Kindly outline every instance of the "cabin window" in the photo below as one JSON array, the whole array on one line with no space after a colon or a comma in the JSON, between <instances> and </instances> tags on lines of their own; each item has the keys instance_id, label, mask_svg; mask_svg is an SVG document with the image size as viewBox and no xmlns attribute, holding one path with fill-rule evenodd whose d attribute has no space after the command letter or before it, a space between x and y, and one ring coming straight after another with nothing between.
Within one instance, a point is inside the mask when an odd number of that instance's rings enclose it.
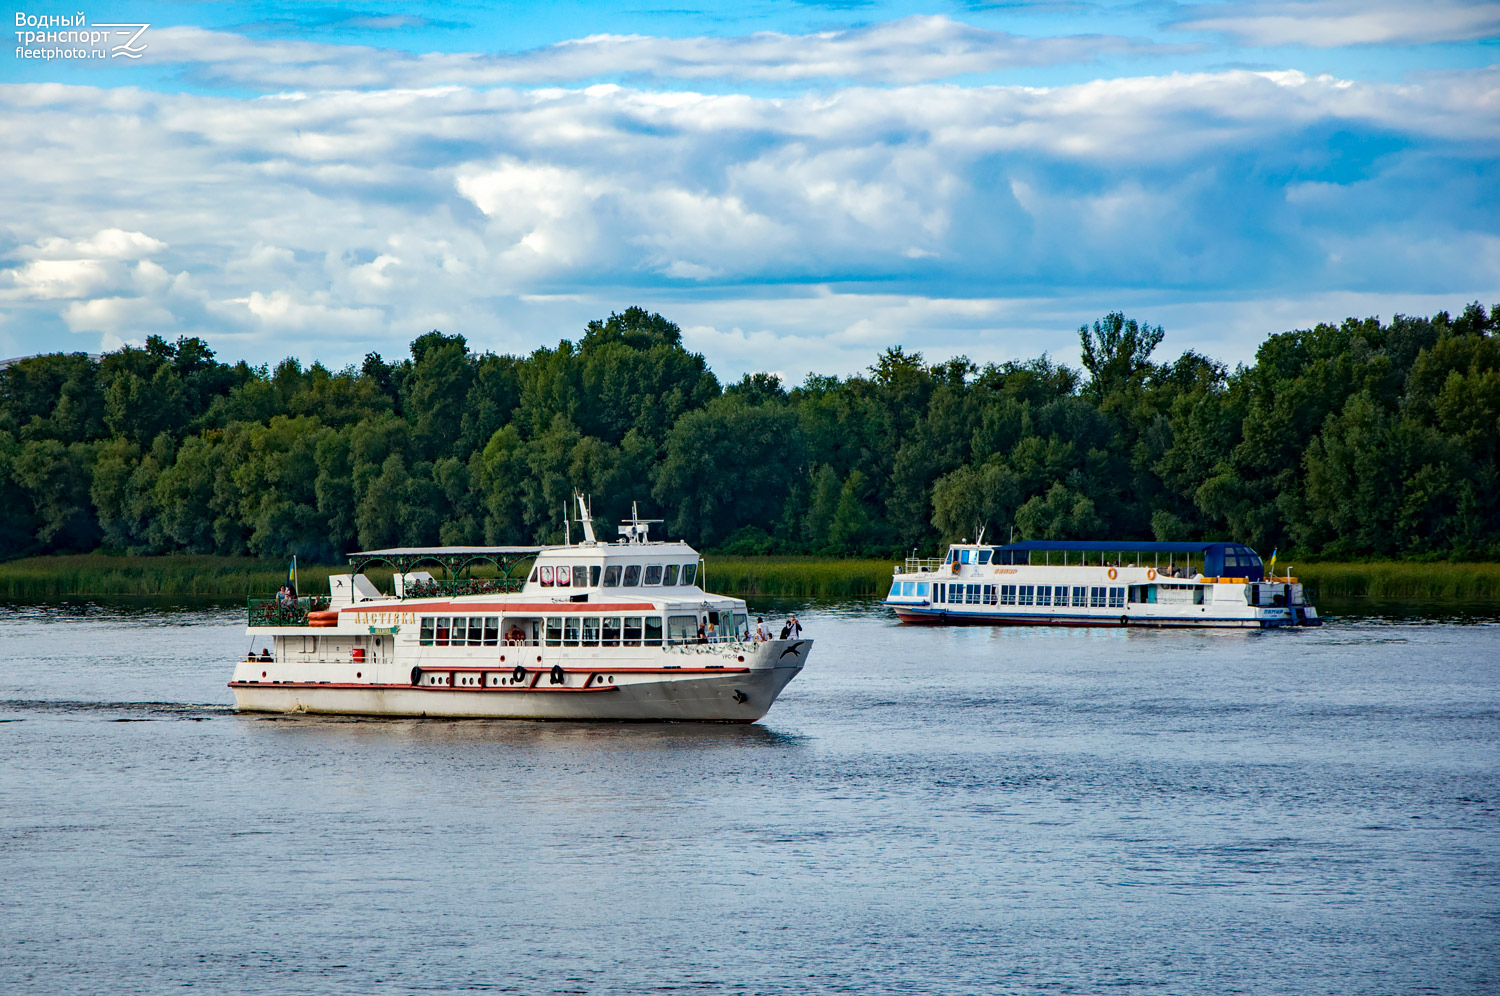
<instances>
[{"instance_id":1,"label":"cabin window","mask_svg":"<svg viewBox=\"0 0 1500 996\"><path fill-rule=\"evenodd\" d=\"M1017 586L1012 584L1000 586L999 604L1008 605L1013 605L1017 604Z\"/></svg>"},{"instance_id":2,"label":"cabin window","mask_svg":"<svg viewBox=\"0 0 1500 996\"><path fill-rule=\"evenodd\" d=\"M480 616L470 616L468 619L468 625L467 642L469 646L479 646L483 645L484 635L484 618Z\"/></svg>"},{"instance_id":3,"label":"cabin window","mask_svg":"<svg viewBox=\"0 0 1500 996\"><path fill-rule=\"evenodd\" d=\"M1124 587L1111 587L1109 590L1109 606L1117 608L1124 607L1126 590Z\"/></svg>"},{"instance_id":4,"label":"cabin window","mask_svg":"<svg viewBox=\"0 0 1500 996\"><path fill-rule=\"evenodd\" d=\"M682 566L681 575L681 584L685 586L689 586L693 584L697 573L697 564L686 564Z\"/></svg>"},{"instance_id":5,"label":"cabin window","mask_svg":"<svg viewBox=\"0 0 1500 996\"><path fill-rule=\"evenodd\" d=\"M644 617L644 641L646 646L657 646L662 644L663 632L662 617Z\"/></svg>"},{"instance_id":6,"label":"cabin window","mask_svg":"<svg viewBox=\"0 0 1500 996\"><path fill-rule=\"evenodd\" d=\"M588 646L598 646L600 638L600 617L582 617L582 644Z\"/></svg>"},{"instance_id":7,"label":"cabin window","mask_svg":"<svg viewBox=\"0 0 1500 996\"><path fill-rule=\"evenodd\" d=\"M603 587L616 587L620 585L621 572L621 568L618 564L605 567L603 575Z\"/></svg>"},{"instance_id":8,"label":"cabin window","mask_svg":"<svg viewBox=\"0 0 1500 996\"><path fill-rule=\"evenodd\" d=\"M639 646L642 638L642 618L632 616L623 618L623 641L625 646Z\"/></svg>"},{"instance_id":9,"label":"cabin window","mask_svg":"<svg viewBox=\"0 0 1500 996\"><path fill-rule=\"evenodd\" d=\"M1101 586L1091 586L1089 594L1090 601L1089 602L1090 607L1106 607L1106 588Z\"/></svg>"},{"instance_id":10,"label":"cabin window","mask_svg":"<svg viewBox=\"0 0 1500 996\"><path fill-rule=\"evenodd\" d=\"M734 612L734 620L736 628L736 636L741 639L748 638L750 632L747 613Z\"/></svg>"},{"instance_id":11,"label":"cabin window","mask_svg":"<svg viewBox=\"0 0 1500 996\"><path fill-rule=\"evenodd\" d=\"M450 617L436 617L435 622L436 629L435 638L435 646L449 646L449 639Z\"/></svg>"},{"instance_id":12,"label":"cabin window","mask_svg":"<svg viewBox=\"0 0 1500 996\"><path fill-rule=\"evenodd\" d=\"M420 626L420 638L419 642L421 646L432 646L434 639L434 617L422 616Z\"/></svg>"},{"instance_id":13,"label":"cabin window","mask_svg":"<svg viewBox=\"0 0 1500 996\"><path fill-rule=\"evenodd\" d=\"M1080 586L1076 586L1072 588L1072 605L1075 607L1082 607L1086 606L1087 588Z\"/></svg>"},{"instance_id":14,"label":"cabin window","mask_svg":"<svg viewBox=\"0 0 1500 996\"><path fill-rule=\"evenodd\" d=\"M888 597L894 598L899 596L901 592L901 582L894 580Z\"/></svg>"},{"instance_id":15,"label":"cabin window","mask_svg":"<svg viewBox=\"0 0 1500 996\"><path fill-rule=\"evenodd\" d=\"M560 646L562 641L563 626L562 625L562 617L546 617L546 645L552 647Z\"/></svg>"},{"instance_id":16,"label":"cabin window","mask_svg":"<svg viewBox=\"0 0 1500 996\"><path fill-rule=\"evenodd\" d=\"M572 569L572 585L576 587L586 587L588 584L588 569L586 565L574 565Z\"/></svg>"},{"instance_id":17,"label":"cabin window","mask_svg":"<svg viewBox=\"0 0 1500 996\"><path fill-rule=\"evenodd\" d=\"M620 641L621 623L619 617L605 617L602 621L602 630L601 645L610 647L619 646Z\"/></svg>"},{"instance_id":18,"label":"cabin window","mask_svg":"<svg viewBox=\"0 0 1500 996\"><path fill-rule=\"evenodd\" d=\"M645 568L644 577L644 584L648 586L660 585L662 581L663 568L662 565L650 565Z\"/></svg>"},{"instance_id":19,"label":"cabin window","mask_svg":"<svg viewBox=\"0 0 1500 996\"><path fill-rule=\"evenodd\" d=\"M556 569L556 586L570 586L571 569L568 565L559 565Z\"/></svg>"},{"instance_id":20,"label":"cabin window","mask_svg":"<svg viewBox=\"0 0 1500 996\"><path fill-rule=\"evenodd\" d=\"M667 633L668 641L673 644L682 644L696 641L697 627L697 619L695 615L673 615L668 617L667 624Z\"/></svg>"},{"instance_id":21,"label":"cabin window","mask_svg":"<svg viewBox=\"0 0 1500 996\"><path fill-rule=\"evenodd\" d=\"M1200 586L1194 586L1193 599L1194 604L1205 605L1205 596L1206 586L1198 585Z\"/></svg>"},{"instance_id":22,"label":"cabin window","mask_svg":"<svg viewBox=\"0 0 1500 996\"><path fill-rule=\"evenodd\" d=\"M553 582L554 572L552 566L543 566L539 569L540 575L540 584L543 586L552 586Z\"/></svg>"},{"instance_id":23,"label":"cabin window","mask_svg":"<svg viewBox=\"0 0 1500 996\"><path fill-rule=\"evenodd\" d=\"M929 594L929 582L918 582L916 586L916 593L918 597L926 598Z\"/></svg>"},{"instance_id":24,"label":"cabin window","mask_svg":"<svg viewBox=\"0 0 1500 996\"><path fill-rule=\"evenodd\" d=\"M989 549L978 551L978 556L977 563L981 565L985 565L990 563L991 558L993 551Z\"/></svg>"},{"instance_id":25,"label":"cabin window","mask_svg":"<svg viewBox=\"0 0 1500 996\"><path fill-rule=\"evenodd\" d=\"M564 616L563 621L563 646L578 646L580 637L580 618L576 616Z\"/></svg>"},{"instance_id":26,"label":"cabin window","mask_svg":"<svg viewBox=\"0 0 1500 996\"><path fill-rule=\"evenodd\" d=\"M1048 585L1040 585L1036 587L1036 604L1039 606L1050 606L1052 603L1052 588Z\"/></svg>"},{"instance_id":27,"label":"cabin window","mask_svg":"<svg viewBox=\"0 0 1500 996\"><path fill-rule=\"evenodd\" d=\"M1035 594L1035 586L1031 585L1020 585L1019 592L1018 605L1030 605L1034 604Z\"/></svg>"},{"instance_id":28,"label":"cabin window","mask_svg":"<svg viewBox=\"0 0 1500 996\"><path fill-rule=\"evenodd\" d=\"M630 587L640 586L641 570L641 566L637 564L633 564L625 567L624 573L623 586Z\"/></svg>"},{"instance_id":29,"label":"cabin window","mask_svg":"<svg viewBox=\"0 0 1500 996\"><path fill-rule=\"evenodd\" d=\"M497 646L499 642L499 616L486 616L484 619L484 646Z\"/></svg>"}]
</instances>

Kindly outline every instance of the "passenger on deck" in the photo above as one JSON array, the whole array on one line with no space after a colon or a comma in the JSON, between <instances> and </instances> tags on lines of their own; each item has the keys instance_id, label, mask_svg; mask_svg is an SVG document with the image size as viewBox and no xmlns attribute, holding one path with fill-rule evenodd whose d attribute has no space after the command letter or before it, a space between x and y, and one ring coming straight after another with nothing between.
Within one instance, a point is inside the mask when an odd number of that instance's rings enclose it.
<instances>
[{"instance_id":1,"label":"passenger on deck","mask_svg":"<svg viewBox=\"0 0 1500 996\"><path fill-rule=\"evenodd\" d=\"M763 617L757 617L757 623L755 633L755 639L759 642L765 642L769 640L770 636L768 629L765 624Z\"/></svg>"},{"instance_id":2,"label":"passenger on deck","mask_svg":"<svg viewBox=\"0 0 1500 996\"><path fill-rule=\"evenodd\" d=\"M700 619L698 623L697 634L697 642L701 644L707 642L706 625L704 620Z\"/></svg>"}]
</instances>

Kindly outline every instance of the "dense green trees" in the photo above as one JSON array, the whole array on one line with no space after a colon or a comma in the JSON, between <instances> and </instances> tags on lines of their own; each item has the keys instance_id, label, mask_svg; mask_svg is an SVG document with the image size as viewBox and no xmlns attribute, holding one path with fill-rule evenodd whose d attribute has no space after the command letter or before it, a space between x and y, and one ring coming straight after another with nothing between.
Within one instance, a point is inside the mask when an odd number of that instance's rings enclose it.
<instances>
[{"instance_id":1,"label":"dense green trees","mask_svg":"<svg viewBox=\"0 0 1500 996\"><path fill-rule=\"evenodd\" d=\"M1191 352L1159 363L1163 331L1114 313L1080 329L1082 372L1043 359L978 367L962 357L935 364L895 347L878 356L865 376L811 378L790 390L765 373L723 387L670 321L635 307L588 325L580 338L519 357L472 353L464 337L434 331L416 338L406 360L367 356L360 367L336 371L286 360L271 370L218 362L200 339L161 340L104 355L54 354L15 361L0 371L0 556L56 551L211 552L334 558L345 550L404 544L522 543L560 539L566 500L576 488L594 494L603 533L637 501L678 535L704 546L746 552L895 553L988 529L990 538L1231 538L1309 556L1500 556L1500 312L1474 305L1454 317L1367 319L1270 336L1251 365L1234 370Z\"/></svg>"}]
</instances>

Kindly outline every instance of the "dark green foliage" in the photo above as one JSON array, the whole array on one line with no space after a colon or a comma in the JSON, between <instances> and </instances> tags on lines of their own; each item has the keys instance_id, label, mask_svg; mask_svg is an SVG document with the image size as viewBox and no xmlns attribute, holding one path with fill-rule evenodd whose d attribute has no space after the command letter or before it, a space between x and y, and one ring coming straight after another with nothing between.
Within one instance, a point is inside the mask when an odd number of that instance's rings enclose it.
<instances>
[{"instance_id":1,"label":"dark green foliage","mask_svg":"<svg viewBox=\"0 0 1500 996\"><path fill-rule=\"evenodd\" d=\"M334 371L288 359L270 369L220 363L200 339L157 337L101 357L52 353L0 367L0 557L84 551L336 558L355 547L560 541L572 492L592 494L601 538L638 502L641 515L668 519L668 533L731 553L837 556L896 554L985 531L987 538L1230 538L1304 557L1500 557L1500 313L1473 304L1457 317L1358 319L1268 337L1252 365L1234 370L1192 352L1158 363L1163 331L1114 313L1080 329L1083 372L1042 359L978 367L963 357L935 363L893 347L860 376L813 376L790 392L772 374L751 374L723 389L700 355L685 350L677 325L636 307L589 324L581 337L522 357L472 353L464 337L431 331L412 342L409 360L367 355L360 367Z\"/></svg>"}]
</instances>

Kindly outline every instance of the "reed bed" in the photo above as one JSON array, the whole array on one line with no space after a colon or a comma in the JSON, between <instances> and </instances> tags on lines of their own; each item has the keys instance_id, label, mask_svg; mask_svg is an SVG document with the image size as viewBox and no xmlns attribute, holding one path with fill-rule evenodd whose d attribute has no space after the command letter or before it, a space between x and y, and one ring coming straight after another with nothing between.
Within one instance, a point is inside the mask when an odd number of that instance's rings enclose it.
<instances>
[{"instance_id":1,"label":"reed bed","mask_svg":"<svg viewBox=\"0 0 1500 996\"><path fill-rule=\"evenodd\" d=\"M1380 562L1368 563L1324 562L1294 566L1293 573L1320 597L1341 598L1366 598L1383 601L1438 602L1479 602L1500 600L1500 563L1408 562Z\"/></svg>"},{"instance_id":2,"label":"reed bed","mask_svg":"<svg viewBox=\"0 0 1500 996\"><path fill-rule=\"evenodd\" d=\"M29 558L0 564L0 599L32 601L63 596L184 596L235 599L273 594L286 579L286 561L202 555L158 556L115 556L87 554ZM1320 597L1422 602L1500 602L1500 563L1326 562L1299 564L1292 569ZM812 598L837 598L885 595L894 561L782 556L740 557L706 556L706 585L713 591L737 595ZM347 572L347 566L299 565L300 589L305 594L326 593L329 574ZM390 570L371 569L369 576L383 590L389 590ZM494 572L480 569L471 573L486 577Z\"/></svg>"}]
</instances>

